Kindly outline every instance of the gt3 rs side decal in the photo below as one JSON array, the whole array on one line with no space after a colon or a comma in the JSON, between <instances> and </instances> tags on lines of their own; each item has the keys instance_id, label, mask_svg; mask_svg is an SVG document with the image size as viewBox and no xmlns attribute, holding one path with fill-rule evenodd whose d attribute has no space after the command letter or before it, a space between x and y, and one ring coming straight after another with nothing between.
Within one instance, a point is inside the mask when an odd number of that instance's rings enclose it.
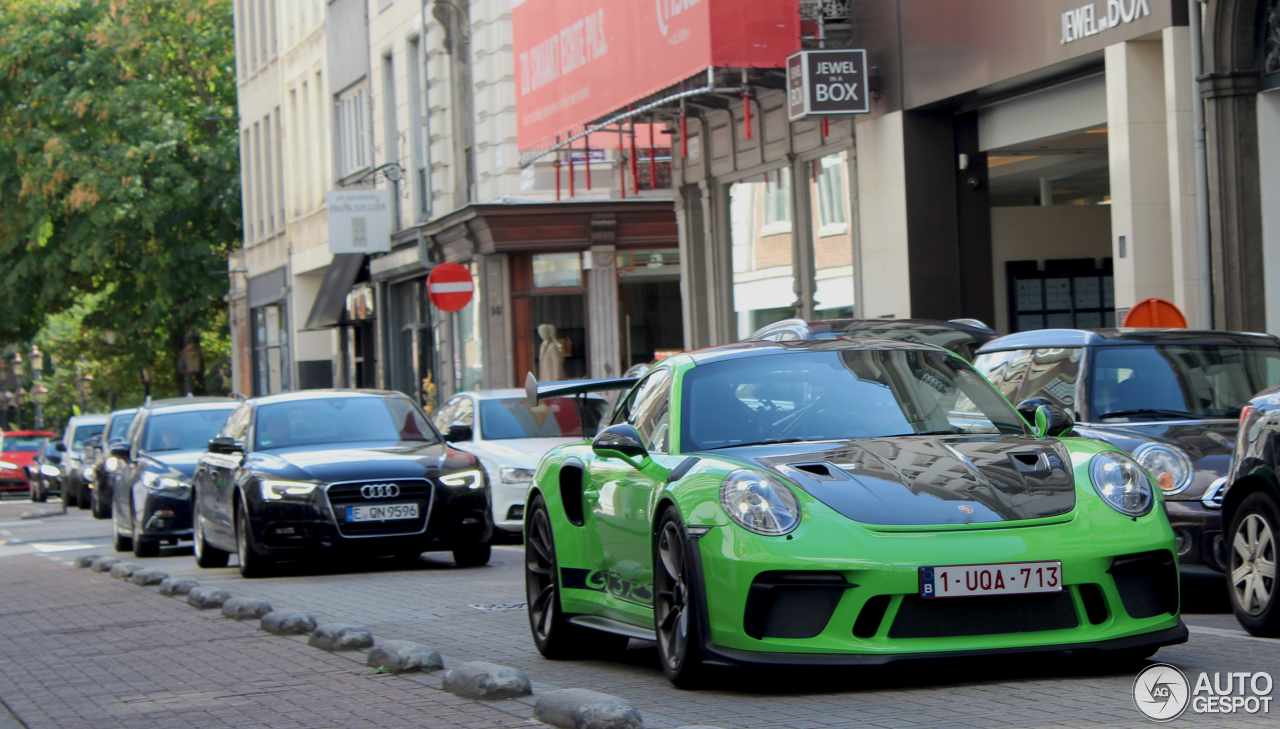
<instances>
[{"instance_id":1,"label":"gt3 rs side decal","mask_svg":"<svg viewBox=\"0 0 1280 729\"><path fill-rule=\"evenodd\" d=\"M560 568L561 584L562 588L607 592L622 599L643 604L651 604L653 597L651 584L644 584L627 580L614 573L598 570L590 570L575 568Z\"/></svg>"}]
</instances>

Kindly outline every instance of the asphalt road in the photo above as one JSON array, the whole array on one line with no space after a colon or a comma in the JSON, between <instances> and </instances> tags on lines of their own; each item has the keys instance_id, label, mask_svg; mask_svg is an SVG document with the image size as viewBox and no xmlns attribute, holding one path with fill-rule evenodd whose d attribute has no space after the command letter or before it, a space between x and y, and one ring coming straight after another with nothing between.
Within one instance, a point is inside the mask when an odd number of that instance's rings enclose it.
<instances>
[{"instance_id":1,"label":"asphalt road","mask_svg":"<svg viewBox=\"0 0 1280 729\"><path fill-rule=\"evenodd\" d=\"M526 670L539 691L557 688L590 688L623 697L638 706L648 728L712 725L725 729L768 727L1038 727L1149 726L1132 704L1133 669L1116 673L1087 668L1063 655L941 660L866 669L763 671L732 671L719 674L707 689L692 692L674 689L664 680L652 644L633 640L629 649L612 661L554 662L542 658L531 643L523 603L522 547L498 546L489 567L456 569L446 552L412 561L378 559L299 565L268 579L242 580L234 568L200 570L186 544L163 550L160 558L132 561L228 590L235 596L264 599L276 608L302 609L320 618L365 626L378 638L411 640L433 646L449 660L485 660ZM1178 666L1194 681L1199 672L1267 672L1280 681L1280 641L1253 638L1242 632L1226 606L1220 583L1184 583L1185 620L1193 633L1188 644L1162 649L1155 660ZM98 521L79 510L35 520L17 520L18 513L38 508L56 512L57 504L37 505L0 504L0 560L19 555L39 555L68 565L80 553L112 554L108 521ZM1272 707L1270 715L1215 715L1186 713L1174 722L1180 726L1277 726L1280 707Z\"/></svg>"}]
</instances>

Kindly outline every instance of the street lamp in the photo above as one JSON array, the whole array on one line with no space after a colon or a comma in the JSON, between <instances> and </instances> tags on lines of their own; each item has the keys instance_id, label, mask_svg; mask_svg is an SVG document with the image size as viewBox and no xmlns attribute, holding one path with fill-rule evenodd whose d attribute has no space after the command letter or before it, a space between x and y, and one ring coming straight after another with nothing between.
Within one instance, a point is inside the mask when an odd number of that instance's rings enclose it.
<instances>
[{"instance_id":1,"label":"street lamp","mask_svg":"<svg viewBox=\"0 0 1280 729\"><path fill-rule=\"evenodd\" d=\"M35 429L39 430L43 429L43 415L42 408L47 399L47 389L41 384L43 368L43 354L34 343L28 354L32 367L34 382L31 394L31 401L35 407Z\"/></svg>"},{"instance_id":2,"label":"street lamp","mask_svg":"<svg viewBox=\"0 0 1280 729\"><path fill-rule=\"evenodd\" d=\"M81 414L88 413L88 399L91 392L91 388L95 378L90 374L84 374L78 378L77 385L77 389L81 398Z\"/></svg>"},{"instance_id":3,"label":"street lamp","mask_svg":"<svg viewBox=\"0 0 1280 729\"><path fill-rule=\"evenodd\" d=\"M192 383L193 373L200 367L200 353L193 342L188 342L180 354L184 376L185 391L187 396L192 395Z\"/></svg>"},{"instance_id":4,"label":"street lamp","mask_svg":"<svg viewBox=\"0 0 1280 729\"><path fill-rule=\"evenodd\" d=\"M151 393L151 386L153 382L153 377L149 369L145 367L141 368L139 373L140 381L144 388L144 393L145 401L149 401Z\"/></svg>"}]
</instances>

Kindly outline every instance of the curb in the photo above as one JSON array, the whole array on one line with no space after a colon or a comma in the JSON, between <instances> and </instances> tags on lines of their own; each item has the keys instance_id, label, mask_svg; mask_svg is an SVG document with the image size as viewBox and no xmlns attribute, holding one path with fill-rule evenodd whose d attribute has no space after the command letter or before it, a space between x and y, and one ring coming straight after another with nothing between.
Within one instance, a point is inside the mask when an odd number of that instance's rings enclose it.
<instances>
[{"instance_id":1,"label":"curb","mask_svg":"<svg viewBox=\"0 0 1280 729\"><path fill-rule=\"evenodd\" d=\"M480 702L509 715L534 723L541 723L561 729L643 729L644 725L639 709L624 699L588 689L561 689L540 685L536 689L527 675L518 669L482 661L454 662L445 671L445 659L432 647L405 640L375 641L373 635L364 627L335 623L318 624L313 615L297 610L275 610L263 600L233 597L226 590L200 586L197 580L187 577L175 577L112 557L85 555L75 558L74 565L143 586L157 586L159 594L185 599L188 604L200 610L220 608L223 616L237 621L260 620L258 629L342 656L387 674L400 675L421 685ZM719 729L707 726L683 726L679 729Z\"/></svg>"}]
</instances>

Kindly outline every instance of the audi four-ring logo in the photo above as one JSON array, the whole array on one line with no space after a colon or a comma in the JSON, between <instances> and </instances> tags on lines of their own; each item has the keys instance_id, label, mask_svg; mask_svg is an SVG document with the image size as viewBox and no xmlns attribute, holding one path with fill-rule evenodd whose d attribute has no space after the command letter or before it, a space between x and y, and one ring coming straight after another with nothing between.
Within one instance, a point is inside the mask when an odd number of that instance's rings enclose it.
<instances>
[{"instance_id":1,"label":"audi four-ring logo","mask_svg":"<svg viewBox=\"0 0 1280 729\"><path fill-rule=\"evenodd\" d=\"M363 497L367 499L384 498L392 498L397 497L400 493L399 485L394 484L369 484L361 487L360 492Z\"/></svg>"}]
</instances>

